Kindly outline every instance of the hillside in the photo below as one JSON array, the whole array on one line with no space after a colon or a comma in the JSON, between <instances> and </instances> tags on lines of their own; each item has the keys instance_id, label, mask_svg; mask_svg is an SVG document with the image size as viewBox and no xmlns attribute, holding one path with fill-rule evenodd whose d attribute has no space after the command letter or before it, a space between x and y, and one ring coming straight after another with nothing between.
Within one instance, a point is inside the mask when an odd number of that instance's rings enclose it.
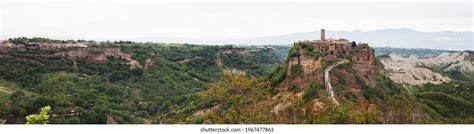
<instances>
[{"instance_id":1,"label":"hillside","mask_svg":"<svg viewBox=\"0 0 474 134\"><path fill-rule=\"evenodd\" d=\"M15 124L24 124L26 115L37 113L39 108L47 105L51 106L49 124L101 124L108 123L131 124L223 123L232 124L248 123L267 124L285 123L302 124L335 124L452 123L473 123L474 105L472 70L472 52L390 49L373 48L366 43L358 43L344 39L333 39L322 36L320 40L308 40L294 42L293 47L281 46L236 46L230 45L220 46L183 44L143 43L127 41L102 42L79 40L58 40L43 38L14 38L1 42L0 47L0 94L0 123ZM416 56L404 55L412 52Z\"/></svg>"},{"instance_id":2,"label":"hillside","mask_svg":"<svg viewBox=\"0 0 474 134\"><path fill-rule=\"evenodd\" d=\"M393 80L403 87L412 94L417 97L419 101L425 104L442 116L446 118L461 117L465 117L467 121L472 120L474 103L473 88L474 90L473 63L472 51L452 52L454 51L445 51L437 55L421 57L416 57L412 55L405 57L401 57L394 53L385 56L381 56L380 59L385 66L387 72L386 76Z\"/></svg>"},{"instance_id":3,"label":"hillside","mask_svg":"<svg viewBox=\"0 0 474 134\"><path fill-rule=\"evenodd\" d=\"M0 43L0 85L2 90L0 98L0 121L7 123L25 123L25 116L36 112L41 107L47 105L52 106L50 123L106 123L107 120L118 123L151 123L151 119L157 118L173 109L173 107L183 102L183 98L191 99L196 95L189 94L209 89L207 83L221 80L217 75L225 69L236 69L244 71L249 75L257 77L268 75L285 57L287 48L278 46L244 47L222 46L206 46L186 44L173 44L139 43L127 41L109 42L101 42L78 40L57 40L42 38L15 38Z\"/></svg>"},{"instance_id":4,"label":"hillside","mask_svg":"<svg viewBox=\"0 0 474 134\"><path fill-rule=\"evenodd\" d=\"M325 124L340 123L385 123L468 123L473 121L474 107L472 100L472 85L460 83L450 83L415 85L407 85L398 83L386 76L390 71L386 73L380 60L375 58L374 49L363 43L361 44L353 43L343 39L336 40L332 39L325 40L323 35L321 40L295 42L294 47L290 50L288 59L283 63L265 80L260 80L247 76L241 72L230 70L222 74L223 81L211 83L210 90L198 94L201 98L188 105L197 104L203 101L212 101L213 103L203 109L184 107L179 108L171 115L165 117L164 123L265 123L321 123Z\"/></svg>"},{"instance_id":5,"label":"hillside","mask_svg":"<svg viewBox=\"0 0 474 134\"><path fill-rule=\"evenodd\" d=\"M430 82L436 84L438 84L451 81L450 77L458 80L473 81L472 73L474 72L474 67L472 63L471 57L468 52L443 52L436 56L431 56L420 58L414 56L410 56L405 58L397 55L393 53L389 55L381 60L385 66L385 70L390 72L388 76L393 80L400 83L419 84L424 84ZM456 72L461 75L454 76Z\"/></svg>"}]
</instances>

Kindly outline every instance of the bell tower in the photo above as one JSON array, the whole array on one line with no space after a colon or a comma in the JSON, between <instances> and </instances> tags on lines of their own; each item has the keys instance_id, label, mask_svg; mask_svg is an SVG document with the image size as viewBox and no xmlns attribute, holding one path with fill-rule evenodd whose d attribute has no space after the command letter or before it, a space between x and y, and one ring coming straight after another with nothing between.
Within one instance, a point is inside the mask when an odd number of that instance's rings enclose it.
<instances>
[{"instance_id":1,"label":"bell tower","mask_svg":"<svg viewBox=\"0 0 474 134\"><path fill-rule=\"evenodd\" d=\"M321 41L325 41L325 29L321 29Z\"/></svg>"}]
</instances>

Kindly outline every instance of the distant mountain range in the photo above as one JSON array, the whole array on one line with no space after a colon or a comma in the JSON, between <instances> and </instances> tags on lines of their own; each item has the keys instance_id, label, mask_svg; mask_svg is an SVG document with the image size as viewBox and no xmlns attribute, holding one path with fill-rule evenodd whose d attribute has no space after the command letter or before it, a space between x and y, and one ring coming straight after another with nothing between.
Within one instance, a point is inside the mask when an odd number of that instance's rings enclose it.
<instances>
[{"instance_id":1,"label":"distant mountain range","mask_svg":"<svg viewBox=\"0 0 474 134\"><path fill-rule=\"evenodd\" d=\"M356 41L357 42L366 42L375 47L385 47L408 48L426 48L433 49L456 50L474 50L473 32L454 32L450 31L434 32L422 32L410 29L402 28L400 29L384 29L364 32L362 31L336 31L326 30L326 37L333 38L343 38ZM257 45L280 45L293 44L294 41L303 40L312 40L320 38L320 31L317 30L312 32L302 32L283 35L275 36L269 36L252 38L240 39L210 40L185 39L179 38L142 38L136 40L145 41L171 42L182 43L209 44L234 44Z\"/></svg>"},{"instance_id":2,"label":"distant mountain range","mask_svg":"<svg viewBox=\"0 0 474 134\"><path fill-rule=\"evenodd\" d=\"M365 42L370 44L370 46L377 47L411 48L443 49L444 50L474 50L474 36L473 32L454 32L450 31L434 32L422 32L405 28L401 28L399 29L383 29L371 31L336 31L326 30L326 38L343 38L359 42ZM320 31L319 29L312 32L301 32L275 36L269 36L249 38L238 38L230 39L210 40L174 37L151 37L135 38L113 39L107 39L95 38L91 40L128 40L144 42L150 41L150 42L173 43L207 44L208 45L236 44L247 45L286 45L293 44L294 41L303 40L314 40L320 38ZM66 39L75 39L73 38L63 38L51 37L45 36L49 38Z\"/></svg>"}]
</instances>

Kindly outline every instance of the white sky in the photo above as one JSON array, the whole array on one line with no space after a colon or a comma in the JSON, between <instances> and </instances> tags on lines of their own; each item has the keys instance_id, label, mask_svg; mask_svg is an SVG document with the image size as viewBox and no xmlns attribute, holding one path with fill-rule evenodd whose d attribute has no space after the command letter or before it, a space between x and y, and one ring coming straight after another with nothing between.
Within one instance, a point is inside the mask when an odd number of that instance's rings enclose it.
<instances>
[{"instance_id":1,"label":"white sky","mask_svg":"<svg viewBox=\"0 0 474 134\"><path fill-rule=\"evenodd\" d=\"M330 30L360 30L364 31L389 28L408 28L420 31L472 31L473 9L472 1L462 2L391 2L377 3L373 2L343 3L328 3L324 2L306 3L212 3L208 2L192 3L136 2L21 2L1 2L1 20L0 35L11 37L24 36L40 36L65 38L104 39L126 39L148 37L179 37L199 39L223 39L256 37L287 34L298 32L305 32L317 30L323 28Z\"/></svg>"}]
</instances>

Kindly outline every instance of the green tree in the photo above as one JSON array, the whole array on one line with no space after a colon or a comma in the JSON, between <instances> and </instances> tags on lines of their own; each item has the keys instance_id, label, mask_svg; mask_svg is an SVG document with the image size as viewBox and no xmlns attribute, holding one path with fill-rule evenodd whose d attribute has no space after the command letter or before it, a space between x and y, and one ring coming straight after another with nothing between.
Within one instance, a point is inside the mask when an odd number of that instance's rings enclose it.
<instances>
[{"instance_id":1,"label":"green tree","mask_svg":"<svg viewBox=\"0 0 474 134\"><path fill-rule=\"evenodd\" d=\"M48 119L49 117L48 113L51 109L51 108L48 104L48 106L43 107L40 109L40 113L38 114L34 114L26 116L26 120L27 120L26 124L46 124L48 123Z\"/></svg>"}]
</instances>

